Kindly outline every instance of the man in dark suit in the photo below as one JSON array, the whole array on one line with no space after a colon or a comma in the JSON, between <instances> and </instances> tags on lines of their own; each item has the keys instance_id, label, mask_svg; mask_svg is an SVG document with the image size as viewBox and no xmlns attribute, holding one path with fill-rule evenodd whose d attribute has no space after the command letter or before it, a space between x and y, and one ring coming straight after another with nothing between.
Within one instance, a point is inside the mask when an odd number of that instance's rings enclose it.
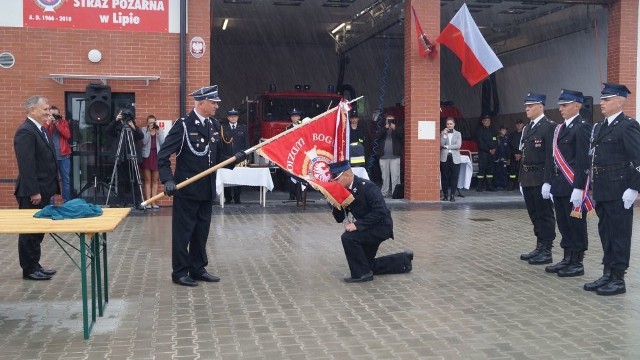
<instances>
[{"instance_id":1,"label":"man in dark suit","mask_svg":"<svg viewBox=\"0 0 640 360\"><path fill-rule=\"evenodd\" d=\"M604 253L602 262L604 266L603 276L593 282L583 285L586 291L595 291L599 295L613 295L626 293L624 274L629 265L633 215L633 204L640 189L640 126L636 120L625 115L622 110L627 97L631 93L625 85L605 82L601 95L600 106L605 119L595 125L592 133L589 154L591 158L591 171L593 195L596 204L595 208L599 219L598 230Z\"/></svg>"},{"instance_id":2,"label":"man in dark suit","mask_svg":"<svg viewBox=\"0 0 640 360\"><path fill-rule=\"evenodd\" d=\"M58 171L55 150L51 140L47 135L44 126L50 116L50 106L47 98L40 96L33 96L26 100L25 106L27 115L25 122L17 128L14 138L14 149L18 167L18 176L14 194L17 200L19 209L41 209L49 203L51 198L56 194L61 194L57 176ZM50 280L57 270L43 268L39 263L41 256L41 244L45 234L20 234L18 240L19 261L23 271L23 278L31 280Z\"/></svg>"},{"instance_id":3,"label":"man in dark suit","mask_svg":"<svg viewBox=\"0 0 640 360\"><path fill-rule=\"evenodd\" d=\"M510 154L509 173L509 180L507 190L510 191L518 188L519 179L518 178L521 162L521 152L519 147L521 140L524 124L522 120L518 119L515 124L515 131L508 135L509 139Z\"/></svg>"},{"instance_id":4,"label":"man in dark suit","mask_svg":"<svg viewBox=\"0 0 640 360\"><path fill-rule=\"evenodd\" d=\"M553 197L557 223L562 238L560 245L564 251L563 259L559 262L545 268L548 273L556 273L561 277L571 277L584 275L583 258L588 245L587 224L587 211L591 209L590 205L588 210L584 207L574 207L573 202L579 200L582 204L582 195L585 194L589 164L588 152L591 124L586 123L580 116L579 111L584 100L582 92L563 89L558 100L559 110L564 120L563 124L557 127L554 134L554 170L551 181L551 193Z\"/></svg>"},{"instance_id":5,"label":"man in dark suit","mask_svg":"<svg viewBox=\"0 0 640 360\"><path fill-rule=\"evenodd\" d=\"M341 238L351 275L343 280L348 283L369 281L373 280L373 275L405 273L412 271L413 252L410 250L377 258L375 257L380 244L384 241L393 237L393 223L390 211L387 207L383 196L376 184L368 180L360 178L354 175L347 160L329 164L331 178L350 191L355 199L351 204L344 209L333 209L333 216L338 223L348 220L344 225L345 230Z\"/></svg>"},{"instance_id":6,"label":"man in dark suit","mask_svg":"<svg viewBox=\"0 0 640 360\"><path fill-rule=\"evenodd\" d=\"M239 113L235 108L233 108L227 112L227 118L228 122L223 123L221 131L222 147L223 158L226 159L230 158L240 151L243 151L249 148L248 131L246 125L238 123ZM225 187L224 190L225 203L230 203L233 199L237 205L241 203L240 197L241 191L241 186L234 186L232 187Z\"/></svg>"},{"instance_id":7,"label":"man in dark suit","mask_svg":"<svg viewBox=\"0 0 640 360\"><path fill-rule=\"evenodd\" d=\"M212 206L216 196L215 172L178 190L175 182L180 183L219 163L222 159L222 143L220 137L220 126L218 121L212 118L219 106L221 100L218 96L217 85L202 88L190 94L195 100L194 109L184 118L178 119L171 128L158 154L159 176L164 185L165 194L173 196L172 223L172 279L174 283L185 286L197 286L196 280L208 282L218 282L220 278L207 272L208 258L205 250L211 222ZM172 174L170 156L176 153L175 174ZM238 161L246 160L246 155L243 151L235 155Z\"/></svg>"},{"instance_id":8,"label":"man in dark suit","mask_svg":"<svg viewBox=\"0 0 640 360\"><path fill-rule=\"evenodd\" d=\"M486 114L482 119L481 124L476 133L476 142L478 149L478 163L477 184L476 191L481 192L486 188L489 191L495 191L493 184L493 180L494 158L498 144L495 131L491 126L491 118Z\"/></svg>"},{"instance_id":9,"label":"man in dark suit","mask_svg":"<svg viewBox=\"0 0 640 360\"><path fill-rule=\"evenodd\" d=\"M537 240L536 248L531 253L521 254L520 259L535 265L552 263L551 249L555 235L555 221L552 202L550 198L551 178L553 166L552 145L554 131L556 124L544 116L544 108L546 96L542 94L528 93L525 102L525 111L530 123L524 128L521 140L522 164L519 176L526 207L534 228L534 234Z\"/></svg>"}]
</instances>

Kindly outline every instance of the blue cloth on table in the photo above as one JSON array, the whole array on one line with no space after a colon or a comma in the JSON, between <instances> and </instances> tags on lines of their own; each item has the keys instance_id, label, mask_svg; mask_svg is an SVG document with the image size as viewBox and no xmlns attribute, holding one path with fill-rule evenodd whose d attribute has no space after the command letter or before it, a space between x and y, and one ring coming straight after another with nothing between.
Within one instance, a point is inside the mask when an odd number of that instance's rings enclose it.
<instances>
[{"instance_id":1,"label":"blue cloth on table","mask_svg":"<svg viewBox=\"0 0 640 360\"><path fill-rule=\"evenodd\" d=\"M72 219L83 218L96 217L103 214L102 208L97 205L88 203L84 199L78 198L66 202L58 206L52 205L48 205L34 214L34 218L50 218L54 220Z\"/></svg>"}]
</instances>

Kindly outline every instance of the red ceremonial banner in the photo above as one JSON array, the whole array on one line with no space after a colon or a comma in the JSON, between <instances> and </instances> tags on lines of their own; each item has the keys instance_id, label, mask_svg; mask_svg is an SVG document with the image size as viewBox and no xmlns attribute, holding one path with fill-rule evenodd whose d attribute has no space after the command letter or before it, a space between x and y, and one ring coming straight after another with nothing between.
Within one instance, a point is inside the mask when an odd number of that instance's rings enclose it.
<instances>
[{"instance_id":1,"label":"red ceremonial banner","mask_svg":"<svg viewBox=\"0 0 640 360\"><path fill-rule=\"evenodd\" d=\"M347 130L349 126L347 110L349 106L344 102L339 106L326 112L284 133L276 139L257 150L258 153L276 164L289 173L305 180L315 189L321 192L333 206L339 208L349 205L354 199L351 193L341 185L331 180L328 164L347 159L348 143L348 137Z\"/></svg>"},{"instance_id":2,"label":"red ceremonial banner","mask_svg":"<svg viewBox=\"0 0 640 360\"><path fill-rule=\"evenodd\" d=\"M101 30L117 30L147 32L168 32L168 0L23 0L23 22L25 28L55 28Z\"/></svg>"}]
</instances>

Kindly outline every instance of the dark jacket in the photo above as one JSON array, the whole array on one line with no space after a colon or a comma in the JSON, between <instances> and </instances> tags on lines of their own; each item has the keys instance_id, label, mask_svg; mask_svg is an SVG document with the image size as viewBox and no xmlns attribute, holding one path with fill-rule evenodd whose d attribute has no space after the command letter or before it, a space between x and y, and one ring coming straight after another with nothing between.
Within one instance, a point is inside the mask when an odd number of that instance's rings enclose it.
<instances>
[{"instance_id":1,"label":"dark jacket","mask_svg":"<svg viewBox=\"0 0 640 360\"><path fill-rule=\"evenodd\" d=\"M224 160L234 156L238 151L243 151L249 148L248 132L247 125L236 123L236 128L232 130L229 122L224 122L221 127L221 136Z\"/></svg>"},{"instance_id":2,"label":"dark jacket","mask_svg":"<svg viewBox=\"0 0 640 360\"><path fill-rule=\"evenodd\" d=\"M640 191L640 126L636 120L627 116L622 113L610 124L602 130L602 122L597 123L593 131L593 139L591 143L593 175L593 182L592 186L594 201L607 201L620 200L624 191L629 188Z\"/></svg>"},{"instance_id":3,"label":"dark jacket","mask_svg":"<svg viewBox=\"0 0 640 360\"><path fill-rule=\"evenodd\" d=\"M192 110L187 117L179 119L172 126L158 154L159 177L162 183L173 179L177 184L219 163L222 159L222 143L220 139L220 125L216 119L205 119L206 125L202 125L197 115ZM216 195L215 188L215 171L213 173L177 191L174 196L200 201L215 200ZM172 174L170 156L176 153L175 168L175 174ZM184 130L186 125L186 135Z\"/></svg>"},{"instance_id":4,"label":"dark jacket","mask_svg":"<svg viewBox=\"0 0 640 360\"><path fill-rule=\"evenodd\" d=\"M336 221L340 223L344 220L348 213L352 214L355 220L354 224L359 232L367 232L376 237L381 237L385 239L393 238L393 223L390 212L383 197L379 187L371 181L354 176L351 192L355 199L346 209L333 209L333 215Z\"/></svg>"},{"instance_id":5,"label":"dark jacket","mask_svg":"<svg viewBox=\"0 0 640 360\"><path fill-rule=\"evenodd\" d=\"M589 164L588 149L589 151L589 141L592 125L585 122L579 115L571 121L571 124L567 127L561 126L556 145L559 152L574 172L574 182L572 186L554 161L554 170L551 183L551 193L557 197L569 197L574 188L581 189L585 188Z\"/></svg>"},{"instance_id":6,"label":"dark jacket","mask_svg":"<svg viewBox=\"0 0 640 360\"><path fill-rule=\"evenodd\" d=\"M523 129L522 142L523 146L522 153L521 168L519 177L522 187L542 186L545 183L551 183L553 168L552 146L554 129L558 125L544 116L532 128L530 123Z\"/></svg>"},{"instance_id":7,"label":"dark jacket","mask_svg":"<svg viewBox=\"0 0 640 360\"><path fill-rule=\"evenodd\" d=\"M113 120L105 128L105 132L113 138L112 146L111 151L111 156L112 160L115 160L117 154L118 148L120 141L121 132L124 126L128 126L121 121L117 121ZM142 154L140 140L144 139L144 134L140 128L136 127L134 131L132 128L132 134L134 145L136 148L137 161L138 163L142 162ZM126 152L125 148L126 144L126 139L124 138L118 159L118 163L122 163L125 159Z\"/></svg>"},{"instance_id":8,"label":"dark jacket","mask_svg":"<svg viewBox=\"0 0 640 360\"><path fill-rule=\"evenodd\" d=\"M494 131L491 127L486 128L482 126L478 128L476 136L476 141L479 152L489 153L490 150L495 149L498 147L497 138Z\"/></svg>"},{"instance_id":9,"label":"dark jacket","mask_svg":"<svg viewBox=\"0 0 640 360\"><path fill-rule=\"evenodd\" d=\"M391 139L392 143L393 155L401 157L402 156L404 139L404 129L396 124L396 129L391 131ZM379 142L377 149L377 153L378 159L382 157L384 150L385 146L385 142L388 140L387 135L387 128L383 126L376 134L376 138Z\"/></svg>"},{"instance_id":10,"label":"dark jacket","mask_svg":"<svg viewBox=\"0 0 640 360\"><path fill-rule=\"evenodd\" d=\"M50 197L56 194L60 194L60 189L58 179L58 171L55 151L53 146L50 142L54 139L50 138L48 143L38 128L31 120L27 118L24 123L19 126L14 137L14 149L18 167L18 175L14 195L17 197L29 197L40 193L43 201L48 201Z\"/></svg>"},{"instance_id":11,"label":"dark jacket","mask_svg":"<svg viewBox=\"0 0 640 360\"><path fill-rule=\"evenodd\" d=\"M509 140L510 152L512 156L515 154L521 154L521 151L519 150L519 146L522 135L522 132L516 132L518 131L511 133L508 135Z\"/></svg>"}]
</instances>

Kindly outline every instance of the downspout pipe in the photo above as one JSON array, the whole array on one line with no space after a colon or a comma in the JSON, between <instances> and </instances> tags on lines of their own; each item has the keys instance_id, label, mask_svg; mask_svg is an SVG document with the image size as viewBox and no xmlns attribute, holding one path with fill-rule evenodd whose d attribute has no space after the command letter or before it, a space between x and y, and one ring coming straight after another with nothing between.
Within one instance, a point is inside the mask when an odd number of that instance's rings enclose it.
<instances>
[{"instance_id":1,"label":"downspout pipe","mask_svg":"<svg viewBox=\"0 0 640 360\"><path fill-rule=\"evenodd\" d=\"M180 53L179 68L179 117L183 116L186 112L186 73L186 43L187 9L187 0L180 0L180 39L179 44L180 48L179 55Z\"/></svg>"}]
</instances>

